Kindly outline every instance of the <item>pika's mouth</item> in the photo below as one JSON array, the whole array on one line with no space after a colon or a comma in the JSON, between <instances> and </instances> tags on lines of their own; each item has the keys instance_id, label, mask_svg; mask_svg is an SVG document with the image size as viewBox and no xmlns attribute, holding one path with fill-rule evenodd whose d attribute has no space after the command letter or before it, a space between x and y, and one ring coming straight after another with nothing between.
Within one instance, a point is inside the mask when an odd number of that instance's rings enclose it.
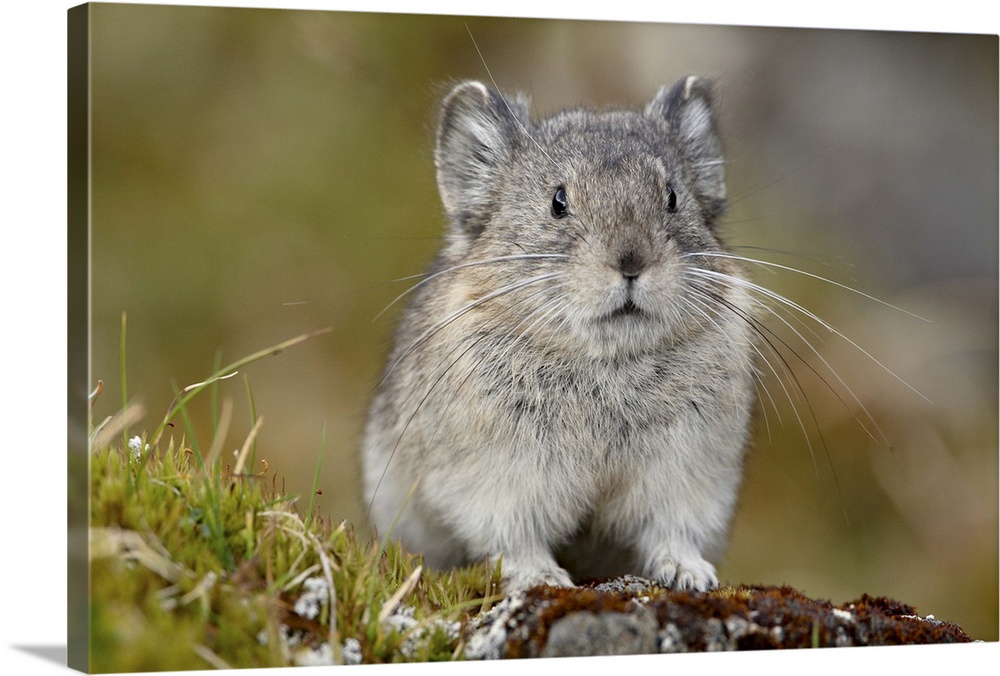
<instances>
[{"instance_id":1,"label":"pika's mouth","mask_svg":"<svg viewBox=\"0 0 1000 676\"><path fill-rule=\"evenodd\" d=\"M605 317L609 320L615 320L625 318L645 318L649 315L635 304L631 298L628 298L623 304L611 312Z\"/></svg>"}]
</instances>

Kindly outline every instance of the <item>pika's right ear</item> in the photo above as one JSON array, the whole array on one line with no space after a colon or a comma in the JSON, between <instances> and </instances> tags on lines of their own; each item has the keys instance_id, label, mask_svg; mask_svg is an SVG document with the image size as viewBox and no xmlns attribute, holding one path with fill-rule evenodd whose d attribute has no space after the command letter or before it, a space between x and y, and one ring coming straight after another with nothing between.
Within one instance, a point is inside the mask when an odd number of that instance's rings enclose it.
<instances>
[{"instance_id":1,"label":"pika's right ear","mask_svg":"<svg viewBox=\"0 0 1000 676\"><path fill-rule=\"evenodd\" d=\"M481 232L489 218L497 175L509 155L519 121L515 115L527 123L528 112L526 103L518 98L510 106L500 93L479 82L469 81L458 85L444 98L438 124L435 159L438 188L445 209L452 222L463 232L474 236Z\"/></svg>"},{"instance_id":2,"label":"pika's right ear","mask_svg":"<svg viewBox=\"0 0 1000 676\"><path fill-rule=\"evenodd\" d=\"M689 76L680 80L670 89L662 88L646 110L647 115L663 119L667 124L671 138L691 170L692 186L696 198L704 210L709 222L714 222L724 209L726 197L722 151L710 82L703 78Z\"/></svg>"}]
</instances>

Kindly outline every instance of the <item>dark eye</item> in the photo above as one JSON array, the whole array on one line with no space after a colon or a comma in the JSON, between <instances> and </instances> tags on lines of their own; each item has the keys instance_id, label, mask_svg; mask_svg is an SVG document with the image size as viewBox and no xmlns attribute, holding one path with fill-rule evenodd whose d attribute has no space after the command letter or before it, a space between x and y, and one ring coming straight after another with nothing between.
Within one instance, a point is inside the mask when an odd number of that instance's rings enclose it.
<instances>
[{"instance_id":1,"label":"dark eye","mask_svg":"<svg viewBox=\"0 0 1000 676\"><path fill-rule=\"evenodd\" d=\"M555 192L552 201L552 214L557 218L563 217L568 211L568 198L565 190L563 186L559 186Z\"/></svg>"},{"instance_id":2,"label":"dark eye","mask_svg":"<svg viewBox=\"0 0 1000 676\"><path fill-rule=\"evenodd\" d=\"M677 199L676 194L672 187L668 185L667 188L667 207L668 211L672 213L676 211L677 203Z\"/></svg>"}]
</instances>

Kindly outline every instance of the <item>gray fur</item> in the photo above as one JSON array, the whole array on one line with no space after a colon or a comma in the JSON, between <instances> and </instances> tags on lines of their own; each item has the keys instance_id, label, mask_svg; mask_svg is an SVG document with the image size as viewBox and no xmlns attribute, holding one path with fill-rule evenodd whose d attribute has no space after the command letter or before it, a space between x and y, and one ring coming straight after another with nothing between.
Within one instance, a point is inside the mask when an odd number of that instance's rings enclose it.
<instances>
[{"instance_id":1,"label":"gray fur","mask_svg":"<svg viewBox=\"0 0 1000 676\"><path fill-rule=\"evenodd\" d=\"M509 99L478 82L459 83L443 101L435 156L439 189L450 225L442 250L403 314L383 376L371 406L364 443L365 489L376 528L398 538L438 568L501 556L507 590L542 583L568 585L577 577L637 572L678 588L705 589L718 584L710 559L720 554L740 483L754 393L752 305L734 260L697 254L725 251L714 226L726 202L722 155L708 82L689 77L656 95L644 112L568 110L536 123L530 120L526 98ZM560 217L552 202L562 186L569 209Z\"/></svg>"}]
</instances>

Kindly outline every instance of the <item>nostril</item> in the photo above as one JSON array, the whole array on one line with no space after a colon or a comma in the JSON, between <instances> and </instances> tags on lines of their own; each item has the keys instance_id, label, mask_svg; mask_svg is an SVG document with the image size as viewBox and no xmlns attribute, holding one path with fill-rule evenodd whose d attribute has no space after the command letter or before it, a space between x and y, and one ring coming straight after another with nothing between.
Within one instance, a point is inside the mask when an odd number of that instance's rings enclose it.
<instances>
[{"instance_id":1,"label":"nostril","mask_svg":"<svg viewBox=\"0 0 1000 676\"><path fill-rule=\"evenodd\" d=\"M628 251L619 258L618 266L621 273L626 279L633 279L637 278L645 267L642 257L633 251Z\"/></svg>"}]
</instances>

